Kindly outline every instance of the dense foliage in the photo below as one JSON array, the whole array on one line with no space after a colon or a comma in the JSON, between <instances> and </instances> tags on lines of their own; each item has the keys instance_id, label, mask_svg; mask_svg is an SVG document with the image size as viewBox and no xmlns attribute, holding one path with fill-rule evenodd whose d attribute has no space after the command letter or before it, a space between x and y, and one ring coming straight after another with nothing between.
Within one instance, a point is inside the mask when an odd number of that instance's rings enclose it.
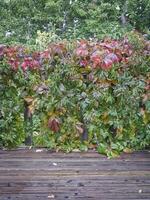
<instances>
[{"instance_id":1,"label":"dense foliage","mask_svg":"<svg viewBox=\"0 0 150 200\"><path fill-rule=\"evenodd\" d=\"M116 40L106 39L102 41L90 40L92 41L84 40L68 42L66 41L53 42L45 49L41 50L44 46L40 46L38 51L21 46L0 46L0 94L1 98L0 111L0 146L7 147L19 146L24 140L27 134L33 135L33 141L35 146L45 146L52 149L68 151L77 149L84 150L88 148L97 148L99 152L107 154L109 157L116 156L122 151L129 151L132 149L144 148L150 144L150 92L150 43L146 41L137 33L130 33L121 40Z\"/></svg>"},{"instance_id":2,"label":"dense foliage","mask_svg":"<svg viewBox=\"0 0 150 200\"><path fill-rule=\"evenodd\" d=\"M143 32L148 31L150 27L150 0L83 0L23 0L2 0L0 3L0 41L3 41L3 43L10 43L17 42L26 43L24 42L32 43L34 42L33 38L36 38L36 34L39 29L42 32L49 32L53 31L62 38L88 38L93 37L102 38L107 35L112 37L117 38L121 37L127 29L135 28Z\"/></svg>"}]
</instances>

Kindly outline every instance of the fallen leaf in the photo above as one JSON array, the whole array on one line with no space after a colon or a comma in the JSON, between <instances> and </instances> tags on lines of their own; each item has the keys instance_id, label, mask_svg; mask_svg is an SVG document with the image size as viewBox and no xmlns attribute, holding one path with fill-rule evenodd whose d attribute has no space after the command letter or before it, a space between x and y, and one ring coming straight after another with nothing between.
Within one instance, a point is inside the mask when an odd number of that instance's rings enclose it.
<instances>
[{"instance_id":1,"label":"fallen leaf","mask_svg":"<svg viewBox=\"0 0 150 200\"><path fill-rule=\"evenodd\" d=\"M54 199L55 197L53 194L51 195L49 195L48 198Z\"/></svg>"},{"instance_id":2,"label":"fallen leaf","mask_svg":"<svg viewBox=\"0 0 150 200\"><path fill-rule=\"evenodd\" d=\"M36 152L42 152L44 150L40 149L37 149Z\"/></svg>"},{"instance_id":3,"label":"fallen leaf","mask_svg":"<svg viewBox=\"0 0 150 200\"><path fill-rule=\"evenodd\" d=\"M57 166L57 163L53 163L54 166Z\"/></svg>"},{"instance_id":4,"label":"fallen leaf","mask_svg":"<svg viewBox=\"0 0 150 200\"><path fill-rule=\"evenodd\" d=\"M137 192L142 193L143 192L142 189L138 189L140 190Z\"/></svg>"}]
</instances>

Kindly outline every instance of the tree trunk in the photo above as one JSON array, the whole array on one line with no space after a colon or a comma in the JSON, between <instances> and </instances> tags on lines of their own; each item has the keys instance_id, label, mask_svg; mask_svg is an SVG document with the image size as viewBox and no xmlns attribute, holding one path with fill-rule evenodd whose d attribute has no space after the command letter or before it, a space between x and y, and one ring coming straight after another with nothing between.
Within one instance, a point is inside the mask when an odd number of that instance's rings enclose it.
<instances>
[{"instance_id":1,"label":"tree trunk","mask_svg":"<svg viewBox=\"0 0 150 200\"><path fill-rule=\"evenodd\" d=\"M127 1L125 1L123 6L122 13L120 18L121 20L121 24L124 26L126 26L127 22L127 16L126 18L127 8Z\"/></svg>"}]
</instances>

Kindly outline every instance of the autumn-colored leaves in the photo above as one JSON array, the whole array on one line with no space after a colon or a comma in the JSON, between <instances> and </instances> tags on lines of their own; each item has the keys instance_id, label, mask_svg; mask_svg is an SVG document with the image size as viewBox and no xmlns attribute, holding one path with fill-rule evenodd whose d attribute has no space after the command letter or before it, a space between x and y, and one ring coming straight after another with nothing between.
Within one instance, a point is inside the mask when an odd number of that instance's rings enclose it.
<instances>
[{"instance_id":1,"label":"autumn-colored leaves","mask_svg":"<svg viewBox=\"0 0 150 200\"><path fill-rule=\"evenodd\" d=\"M91 66L91 68L98 68L104 70L108 70L112 68L113 64L123 62L127 62L129 57L132 55L132 49L127 39L125 39L121 41L111 40L107 40L103 42L96 42L94 43L86 41L80 41L76 49L75 50L75 54L80 61L80 66L82 67Z\"/></svg>"},{"instance_id":2,"label":"autumn-colored leaves","mask_svg":"<svg viewBox=\"0 0 150 200\"><path fill-rule=\"evenodd\" d=\"M84 143L90 147L99 145L99 149L100 153L109 153L113 156L124 149L131 147L127 141L134 139L133 144L135 143L136 136L143 138L140 134L147 134L149 130L149 101L150 97L149 95L150 87L148 63L149 59L142 50L135 49L126 39L120 40L107 40L101 41L89 41L83 40L72 43L52 43L43 51L32 51L23 47L12 47L0 46L0 59L2 63L2 81L4 92L9 93L4 96L7 101L4 101L7 108L8 96L12 96L10 88L14 90L19 97L16 103L16 109L20 112L19 108L24 102L26 118L32 122L32 128L36 134L35 138L38 145L49 146L53 148L57 146L68 151L78 148L81 144L82 138L88 140ZM15 122L16 118L14 117L15 128L26 125L19 125ZM144 50L148 51L150 49L146 46ZM20 114L21 118L24 115Z\"/></svg>"},{"instance_id":3,"label":"autumn-colored leaves","mask_svg":"<svg viewBox=\"0 0 150 200\"><path fill-rule=\"evenodd\" d=\"M13 47L9 47L1 46L0 55L6 58L11 68L15 71L20 67L23 71L40 69L43 64L55 61L56 57L60 59L62 63L68 63L72 64L77 65L85 68L90 66L92 69L98 68L104 70L108 70L112 68L113 64L121 62L127 62L129 57L132 55L132 49L127 39L121 41L113 40L106 40L102 42L90 42L86 40L77 41L74 45L73 49L69 49L67 43L59 43L57 44L53 43L49 45L47 49L41 52L31 52L27 49L23 47L17 46Z\"/></svg>"},{"instance_id":4,"label":"autumn-colored leaves","mask_svg":"<svg viewBox=\"0 0 150 200\"><path fill-rule=\"evenodd\" d=\"M56 133L57 132L60 130L60 121L56 118L50 118L48 121L48 126L50 129L52 131Z\"/></svg>"}]
</instances>

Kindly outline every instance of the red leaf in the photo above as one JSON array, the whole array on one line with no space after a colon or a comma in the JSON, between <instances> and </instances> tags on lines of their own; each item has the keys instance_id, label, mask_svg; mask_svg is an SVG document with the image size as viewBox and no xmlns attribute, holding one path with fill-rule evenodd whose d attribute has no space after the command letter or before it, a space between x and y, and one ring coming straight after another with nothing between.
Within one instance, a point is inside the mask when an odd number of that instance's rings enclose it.
<instances>
[{"instance_id":1,"label":"red leaf","mask_svg":"<svg viewBox=\"0 0 150 200\"><path fill-rule=\"evenodd\" d=\"M96 55L94 56L92 56L91 59L93 63L93 67L96 68L98 65L99 67L101 63L101 59L100 56Z\"/></svg>"},{"instance_id":2,"label":"red leaf","mask_svg":"<svg viewBox=\"0 0 150 200\"><path fill-rule=\"evenodd\" d=\"M28 65L27 62L24 61L21 65L23 71L26 71L28 69Z\"/></svg>"},{"instance_id":3,"label":"red leaf","mask_svg":"<svg viewBox=\"0 0 150 200\"><path fill-rule=\"evenodd\" d=\"M54 118L50 118L48 121L48 127L54 132L58 132L60 129L60 121L58 119Z\"/></svg>"},{"instance_id":4,"label":"red leaf","mask_svg":"<svg viewBox=\"0 0 150 200\"><path fill-rule=\"evenodd\" d=\"M18 69L20 63L19 62L19 61L13 58L11 58L8 62L12 69L15 71Z\"/></svg>"},{"instance_id":5,"label":"red leaf","mask_svg":"<svg viewBox=\"0 0 150 200\"><path fill-rule=\"evenodd\" d=\"M24 71L25 71L29 68L32 69L36 69L40 67L40 65L38 61L37 60L33 60L32 57L26 57L28 58L24 58L24 61L21 66L23 70Z\"/></svg>"},{"instance_id":6,"label":"red leaf","mask_svg":"<svg viewBox=\"0 0 150 200\"><path fill-rule=\"evenodd\" d=\"M78 49L77 47L76 54L78 56L84 57L88 56L88 50L84 48L80 47Z\"/></svg>"},{"instance_id":7,"label":"red leaf","mask_svg":"<svg viewBox=\"0 0 150 200\"><path fill-rule=\"evenodd\" d=\"M62 56L66 54L67 50L64 44L62 43L58 43L60 44L51 44L50 46L53 56L57 55L61 57Z\"/></svg>"},{"instance_id":8,"label":"red leaf","mask_svg":"<svg viewBox=\"0 0 150 200\"><path fill-rule=\"evenodd\" d=\"M111 68L114 62L115 63L119 62L119 59L116 54L112 53L110 53L104 58L103 63L101 67L102 69L107 70Z\"/></svg>"},{"instance_id":9,"label":"red leaf","mask_svg":"<svg viewBox=\"0 0 150 200\"><path fill-rule=\"evenodd\" d=\"M114 63L120 62L119 61L119 59L116 54L112 53L108 54L105 58L106 60L110 60Z\"/></svg>"},{"instance_id":10,"label":"red leaf","mask_svg":"<svg viewBox=\"0 0 150 200\"><path fill-rule=\"evenodd\" d=\"M40 66L38 61L37 60L33 60L30 64L30 66L29 64L30 69L38 69Z\"/></svg>"},{"instance_id":11,"label":"red leaf","mask_svg":"<svg viewBox=\"0 0 150 200\"><path fill-rule=\"evenodd\" d=\"M80 63L81 68L82 67L86 67L88 65L88 61L86 60L81 60Z\"/></svg>"},{"instance_id":12,"label":"red leaf","mask_svg":"<svg viewBox=\"0 0 150 200\"><path fill-rule=\"evenodd\" d=\"M50 53L50 51L48 50L46 50L40 53L42 54L40 55L42 59L50 59L51 58Z\"/></svg>"},{"instance_id":13,"label":"red leaf","mask_svg":"<svg viewBox=\"0 0 150 200\"><path fill-rule=\"evenodd\" d=\"M83 57L87 57L89 54L88 47L87 43L88 45L87 41L82 40L82 42L81 40L78 47L75 51L75 54L80 57L80 56Z\"/></svg>"},{"instance_id":14,"label":"red leaf","mask_svg":"<svg viewBox=\"0 0 150 200\"><path fill-rule=\"evenodd\" d=\"M108 70L112 68L113 61L109 59L104 59L103 64L102 62L101 68L105 70Z\"/></svg>"}]
</instances>

